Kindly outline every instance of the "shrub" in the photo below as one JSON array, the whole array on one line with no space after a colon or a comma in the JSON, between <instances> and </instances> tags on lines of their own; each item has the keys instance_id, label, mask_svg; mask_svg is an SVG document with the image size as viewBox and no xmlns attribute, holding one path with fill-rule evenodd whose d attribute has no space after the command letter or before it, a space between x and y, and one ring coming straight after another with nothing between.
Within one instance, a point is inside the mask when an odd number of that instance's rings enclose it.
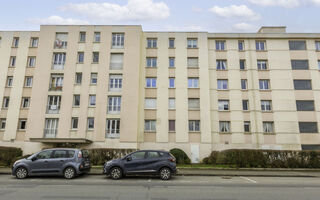
<instances>
[{"instance_id":1,"label":"shrub","mask_svg":"<svg viewBox=\"0 0 320 200\"><path fill-rule=\"evenodd\" d=\"M88 149L92 165L103 165L105 162L113 159L120 158L132 152L136 151L136 149L112 149L104 148L101 148L97 149Z\"/></svg>"},{"instance_id":2,"label":"shrub","mask_svg":"<svg viewBox=\"0 0 320 200\"><path fill-rule=\"evenodd\" d=\"M10 147L0 147L0 165L4 166L8 166L12 165L15 160L17 160L18 157L22 156L22 150L20 148Z\"/></svg>"},{"instance_id":3,"label":"shrub","mask_svg":"<svg viewBox=\"0 0 320 200\"><path fill-rule=\"evenodd\" d=\"M171 148L170 152L176 159L176 163L179 164L190 164L191 162L190 158L187 155L183 150L176 148L172 149Z\"/></svg>"}]
</instances>

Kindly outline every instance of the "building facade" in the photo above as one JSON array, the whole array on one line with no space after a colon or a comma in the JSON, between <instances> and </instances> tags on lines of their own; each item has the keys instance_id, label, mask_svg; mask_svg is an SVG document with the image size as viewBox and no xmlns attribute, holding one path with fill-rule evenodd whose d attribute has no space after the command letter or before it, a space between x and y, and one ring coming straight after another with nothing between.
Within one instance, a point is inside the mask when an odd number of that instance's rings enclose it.
<instances>
[{"instance_id":1,"label":"building facade","mask_svg":"<svg viewBox=\"0 0 320 200\"><path fill-rule=\"evenodd\" d=\"M47 147L72 144L85 148L111 148L164 149L181 148L190 156L193 162L198 162L212 151L235 148L292 150L309 149L320 149L320 139L318 125L320 118L320 33L286 33L286 27L263 27L256 33L161 32L144 32L140 26L50 26L45 25L37 32L0 32L0 146L11 146L23 148L25 155Z\"/></svg>"}]
</instances>

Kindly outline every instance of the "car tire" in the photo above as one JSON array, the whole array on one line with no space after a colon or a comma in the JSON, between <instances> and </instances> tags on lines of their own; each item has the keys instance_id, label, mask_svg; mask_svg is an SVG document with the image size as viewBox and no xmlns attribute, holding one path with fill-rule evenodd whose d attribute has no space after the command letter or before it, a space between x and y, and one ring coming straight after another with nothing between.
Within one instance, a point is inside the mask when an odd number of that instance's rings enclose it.
<instances>
[{"instance_id":1,"label":"car tire","mask_svg":"<svg viewBox=\"0 0 320 200\"><path fill-rule=\"evenodd\" d=\"M116 180L121 179L123 177L123 173L121 168L117 167L113 167L110 171L110 175L111 179Z\"/></svg>"},{"instance_id":2,"label":"car tire","mask_svg":"<svg viewBox=\"0 0 320 200\"><path fill-rule=\"evenodd\" d=\"M27 177L28 176L28 172L26 168L24 167L20 167L15 170L15 175L17 179L23 179Z\"/></svg>"},{"instance_id":3,"label":"car tire","mask_svg":"<svg viewBox=\"0 0 320 200\"><path fill-rule=\"evenodd\" d=\"M76 176L76 172L74 168L72 167L67 167L64 171L63 176L64 174L64 178L68 179L72 179Z\"/></svg>"},{"instance_id":4,"label":"car tire","mask_svg":"<svg viewBox=\"0 0 320 200\"><path fill-rule=\"evenodd\" d=\"M171 178L172 174L170 169L166 167L164 167L160 169L159 174L161 179L164 180L169 180Z\"/></svg>"}]
</instances>

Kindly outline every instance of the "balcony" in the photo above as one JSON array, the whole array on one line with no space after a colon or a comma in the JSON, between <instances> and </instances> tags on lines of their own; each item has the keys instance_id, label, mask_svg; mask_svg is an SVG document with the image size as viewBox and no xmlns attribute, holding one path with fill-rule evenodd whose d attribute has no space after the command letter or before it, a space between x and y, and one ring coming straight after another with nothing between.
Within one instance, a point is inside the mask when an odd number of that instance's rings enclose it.
<instances>
[{"instance_id":1,"label":"balcony","mask_svg":"<svg viewBox=\"0 0 320 200\"><path fill-rule=\"evenodd\" d=\"M54 84L50 84L49 87L49 91L62 91L63 86L61 85Z\"/></svg>"},{"instance_id":2,"label":"balcony","mask_svg":"<svg viewBox=\"0 0 320 200\"><path fill-rule=\"evenodd\" d=\"M120 138L120 134L119 130L114 131L106 130L106 138L111 138L116 139Z\"/></svg>"},{"instance_id":3,"label":"balcony","mask_svg":"<svg viewBox=\"0 0 320 200\"><path fill-rule=\"evenodd\" d=\"M49 114L59 114L60 109L60 105L51 105L47 106L47 110L46 113Z\"/></svg>"},{"instance_id":4,"label":"balcony","mask_svg":"<svg viewBox=\"0 0 320 200\"><path fill-rule=\"evenodd\" d=\"M60 64L57 64L53 63L52 66L52 70L63 70L64 68L65 63L64 65L64 63Z\"/></svg>"},{"instance_id":5,"label":"balcony","mask_svg":"<svg viewBox=\"0 0 320 200\"><path fill-rule=\"evenodd\" d=\"M44 138L56 138L56 137L58 130L56 129L44 129Z\"/></svg>"},{"instance_id":6,"label":"balcony","mask_svg":"<svg viewBox=\"0 0 320 200\"><path fill-rule=\"evenodd\" d=\"M56 40L55 40L54 44L54 48L57 49L66 49L67 47L67 41L62 41L58 39Z\"/></svg>"}]
</instances>

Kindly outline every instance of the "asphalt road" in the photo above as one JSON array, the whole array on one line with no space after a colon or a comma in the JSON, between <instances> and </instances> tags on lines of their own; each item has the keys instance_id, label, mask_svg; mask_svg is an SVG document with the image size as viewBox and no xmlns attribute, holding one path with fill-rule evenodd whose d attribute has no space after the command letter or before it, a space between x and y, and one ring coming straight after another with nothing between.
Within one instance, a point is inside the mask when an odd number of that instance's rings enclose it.
<instances>
[{"instance_id":1,"label":"asphalt road","mask_svg":"<svg viewBox=\"0 0 320 200\"><path fill-rule=\"evenodd\" d=\"M236 200L240 199L247 200L320 200L320 178L297 178L283 177L279 178L271 177L225 177L211 176L207 177L203 176L178 176L169 181L163 181L155 177L130 177L116 181L109 179L102 175L88 176L82 176L72 180L66 180L61 177L37 177L18 180L9 175L0 175L0 200L36 200L40 199L45 200L85 200L89 199L96 200L129 200L133 199L142 200L146 199L155 200L165 200L169 199L176 200Z\"/></svg>"}]
</instances>

